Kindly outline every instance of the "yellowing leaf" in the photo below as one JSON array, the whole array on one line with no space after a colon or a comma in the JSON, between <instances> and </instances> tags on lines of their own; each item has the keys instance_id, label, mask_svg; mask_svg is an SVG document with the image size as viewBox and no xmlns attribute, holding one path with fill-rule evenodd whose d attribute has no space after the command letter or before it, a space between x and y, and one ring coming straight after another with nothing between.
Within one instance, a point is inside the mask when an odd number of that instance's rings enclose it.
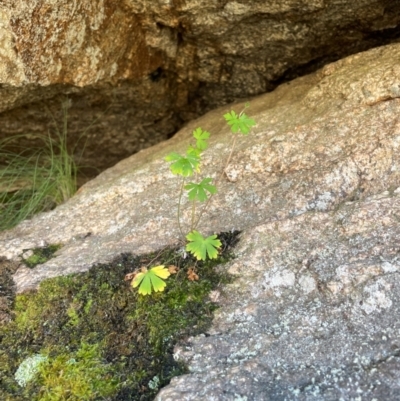
<instances>
[{"instance_id":1,"label":"yellowing leaf","mask_svg":"<svg viewBox=\"0 0 400 401\"><path fill-rule=\"evenodd\" d=\"M169 277L170 276L170 272L166 269L164 265L158 265L160 266L153 267L150 271L157 275L159 277L165 279Z\"/></svg>"},{"instance_id":2,"label":"yellowing leaf","mask_svg":"<svg viewBox=\"0 0 400 401\"><path fill-rule=\"evenodd\" d=\"M131 280L138 274L136 270L135 272L132 272L125 275L124 279L125 281L129 281Z\"/></svg>"},{"instance_id":3,"label":"yellowing leaf","mask_svg":"<svg viewBox=\"0 0 400 401\"><path fill-rule=\"evenodd\" d=\"M147 295L151 294L153 288L155 292L163 291L166 286L164 279L168 278L170 276L170 272L166 269L164 265L159 265L161 266L156 266L148 270L144 268L141 272L136 275L131 284L133 288L139 287L138 293L143 295Z\"/></svg>"}]
</instances>

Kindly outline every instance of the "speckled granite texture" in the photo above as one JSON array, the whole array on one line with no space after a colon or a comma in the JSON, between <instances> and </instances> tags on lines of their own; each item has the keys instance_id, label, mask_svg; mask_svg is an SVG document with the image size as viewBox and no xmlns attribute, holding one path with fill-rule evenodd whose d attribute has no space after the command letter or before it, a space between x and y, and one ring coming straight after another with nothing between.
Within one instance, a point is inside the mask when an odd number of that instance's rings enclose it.
<instances>
[{"instance_id":1,"label":"speckled granite texture","mask_svg":"<svg viewBox=\"0 0 400 401\"><path fill-rule=\"evenodd\" d=\"M327 66L316 73L283 85L272 93L252 99L248 114L258 122L250 137L240 139L231 163L207 214L201 223L200 232L209 233L236 229L242 232L235 259L225 268L237 277L233 283L221 289L218 300L220 306L209 332L178 345L175 357L187 363L190 373L175 379L157 395L157 401L321 400L396 401L400 392L400 283L399 279L400 199L400 45L391 45L353 56ZM221 115L229 109L224 106L191 123L169 141L126 159L85 185L75 197L53 211L24 222L14 229L0 234L0 256L17 261L24 250L46 243L63 243L56 257L32 270L20 267L14 276L18 291L34 288L46 277L86 270L95 263L108 261L121 252L141 253L175 243L178 237L176 221L176 198L179 184L162 159L171 150L181 151L187 147L193 129L200 126L213 134L210 147L205 154L204 174L213 176L229 152L229 131ZM184 227L190 216L190 204L183 204ZM240 112L242 104L230 106Z\"/></svg>"}]
</instances>

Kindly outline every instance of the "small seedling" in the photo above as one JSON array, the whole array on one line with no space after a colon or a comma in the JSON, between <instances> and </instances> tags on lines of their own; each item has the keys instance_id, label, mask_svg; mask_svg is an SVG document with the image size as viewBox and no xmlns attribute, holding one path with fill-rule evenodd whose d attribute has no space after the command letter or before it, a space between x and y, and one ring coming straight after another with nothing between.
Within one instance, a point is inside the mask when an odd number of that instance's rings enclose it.
<instances>
[{"instance_id":1,"label":"small seedling","mask_svg":"<svg viewBox=\"0 0 400 401\"><path fill-rule=\"evenodd\" d=\"M197 260L216 259L221 243L215 234L206 238L196 230L202 216L208 209L213 195L217 193L217 182L223 175L231 159L238 135L233 135L233 140L228 158L218 178L212 184L213 178L205 177L200 180L198 176L201 172L201 153L208 148L208 140L211 134L198 127L193 132L195 144L190 145L184 155L173 152L166 156L165 160L171 163L170 169L173 175L182 176L179 195L177 215L178 227L183 240L187 240L186 251L190 252ZM167 283L161 279L165 279L170 275L168 270L161 266L157 266L148 270L144 269L139 273L133 274L132 287L139 287L139 293L144 295L151 294L152 288L156 291L163 291ZM250 106L246 103L245 108L238 114L233 110L223 116L230 127L232 134L240 133L245 136L249 134L251 128L256 123L243 112ZM184 235L181 225L181 210L182 196L186 189L188 199L191 204L191 221L189 233ZM197 202L205 202L205 204L196 217ZM187 177L196 177L196 182L186 182Z\"/></svg>"}]
</instances>

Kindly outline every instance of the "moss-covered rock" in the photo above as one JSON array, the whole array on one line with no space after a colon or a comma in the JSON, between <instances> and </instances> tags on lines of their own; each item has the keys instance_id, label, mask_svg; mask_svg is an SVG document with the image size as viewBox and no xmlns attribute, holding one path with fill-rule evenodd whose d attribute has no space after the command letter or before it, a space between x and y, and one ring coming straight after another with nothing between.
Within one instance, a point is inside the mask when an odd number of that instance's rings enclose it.
<instances>
[{"instance_id":1,"label":"moss-covered rock","mask_svg":"<svg viewBox=\"0 0 400 401\"><path fill-rule=\"evenodd\" d=\"M172 359L172 349L178 339L204 331L210 323L216 305L208 299L209 292L228 279L226 275L217 272L214 267L230 259L229 247L236 242L236 234L221 235L224 249L218 259L206 263L198 262L178 249L165 249L157 253L139 257L126 254L122 255L111 263L94 266L89 272L56 278L42 282L39 291L18 295L14 302L14 318L12 322L0 326L0 399L5 400L108 400L149 400L174 376L182 373L186 370ZM124 279L125 275L149 264L175 265L178 273L168 277L166 291L148 296L139 295ZM34 380L29 381L25 387L19 386L14 376L21 363L31 355L44 355L47 359L40 366ZM201 278L197 281L188 280L187 273L191 267Z\"/></svg>"},{"instance_id":2,"label":"moss-covered rock","mask_svg":"<svg viewBox=\"0 0 400 401\"><path fill-rule=\"evenodd\" d=\"M28 267L33 268L37 265L40 264L44 263L48 260L52 258L54 256L55 252L61 248L61 244L52 244L50 245L45 247L35 248L31 250L31 255L25 259L24 258L24 262Z\"/></svg>"}]
</instances>

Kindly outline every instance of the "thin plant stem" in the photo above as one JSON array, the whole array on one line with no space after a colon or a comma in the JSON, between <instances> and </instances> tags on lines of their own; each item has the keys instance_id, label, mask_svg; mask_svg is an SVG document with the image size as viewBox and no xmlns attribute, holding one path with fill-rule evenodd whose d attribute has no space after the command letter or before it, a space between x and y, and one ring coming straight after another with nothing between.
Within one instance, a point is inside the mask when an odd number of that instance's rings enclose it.
<instances>
[{"instance_id":1,"label":"thin plant stem","mask_svg":"<svg viewBox=\"0 0 400 401\"><path fill-rule=\"evenodd\" d=\"M229 164L233 154L237 139L237 135L234 135L234 138L232 142L231 150L228 157L226 162L225 165L221 171L220 175L217 178L214 184L216 186L223 176ZM196 221L193 227L193 224L192 226L192 231L197 228L198 225L205 211L208 210L209 205L212 199L214 194L210 194L210 196L207 201L205 205L200 212L199 216ZM239 114L239 118L249 106L246 104L242 111Z\"/></svg>"},{"instance_id":2,"label":"thin plant stem","mask_svg":"<svg viewBox=\"0 0 400 401\"><path fill-rule=\"evenodd\" d=\"M191 223L191 230L189 231L193 231L194 229L195 216L196 206L196 201L195 198L192 202L192 206Z\"/></svg>"},{"instance_id":3,"label":"thin plant stem","mask_svg":"<svg viewBox=\"0 0 400 401\"><path fill-rule=\"evenodd\" d=\"M233 154L237 139L237 135L235 135L233 139L230 153L224 166L219 175L214 183L215 186L217 186L217 183L220 181L224 174L229 164ZM209 205L212 199L214 194L210 194L210 196L201 211L195 223L192 227L192 231L196 229L205 211L208 210Z\"/></svg>"},{"instance_id":4,"label":"thin plant stem","mask_svg":"<svg viewBox=\"0 0 400 401\"><path fill-rule=\"evenodd\" d=\"M191 220L190 231L193 231L195 229L195 225L196 205L196 198L194 198L192 202L192 207ZM195 181L197 181L197 179L198 175L196 171L195 174Z\"/></svg>"},{"instance_id":5,"label":"thin plant stem","mask_svg":"<svg viewBox=\"0 0 400 401\"><path fill-rule=\"evenodd\" d=\"M73 158L74 164L71 168L71 174L70 176L74 178L75 186L77 181L77 165L81 169L89 166L82 165L81 160L83 156L88 140L87 132L110 110L112 106L111 104L95 118L91 122L83 131L79 136L74 146L72 147L70 152L67 152L67 145L66 141L68 129L68 110L71 105L70 101L67 97L62 103L63 123L61 133L54 115L46 105L46 111L51 118L61 145L59 148L63 155L66 162L64 165L69 166L69 162L65 159ZM81 138L84 138L84 143L80 146ZM80 149L79 153L76 157L77 150L79 144ZM72 194L76 192L76 188L72 193ZM98 169L91 166L91 168Z\"/></svg>"},{"instance_id":6,"label":"thin plant stem","mask_svg":"<svg viewBox=\"0 0 400 401\"><path fill-rule=\"evenodd\" d=\"M167 247L160 249L156 256L152 259L146 264L146 268L153 264L154 261L159 258L162 253L167 249L169 248Z\"/></svg>"},{"instance_id":7,"label":"thin plant stem","mask_svg":"<svg viewBox=\"0 0 400 401\"><path fill-rule=\"evenodd\" d=\"M181 203L183 192L185 181L185 177L182 177L182 181L180 190L178 203L177 214L178 227L183 241L185 241L185 237L182 230L180 222L181 211L180 213L181 205Z\"/></svg>"}]
</instances>

